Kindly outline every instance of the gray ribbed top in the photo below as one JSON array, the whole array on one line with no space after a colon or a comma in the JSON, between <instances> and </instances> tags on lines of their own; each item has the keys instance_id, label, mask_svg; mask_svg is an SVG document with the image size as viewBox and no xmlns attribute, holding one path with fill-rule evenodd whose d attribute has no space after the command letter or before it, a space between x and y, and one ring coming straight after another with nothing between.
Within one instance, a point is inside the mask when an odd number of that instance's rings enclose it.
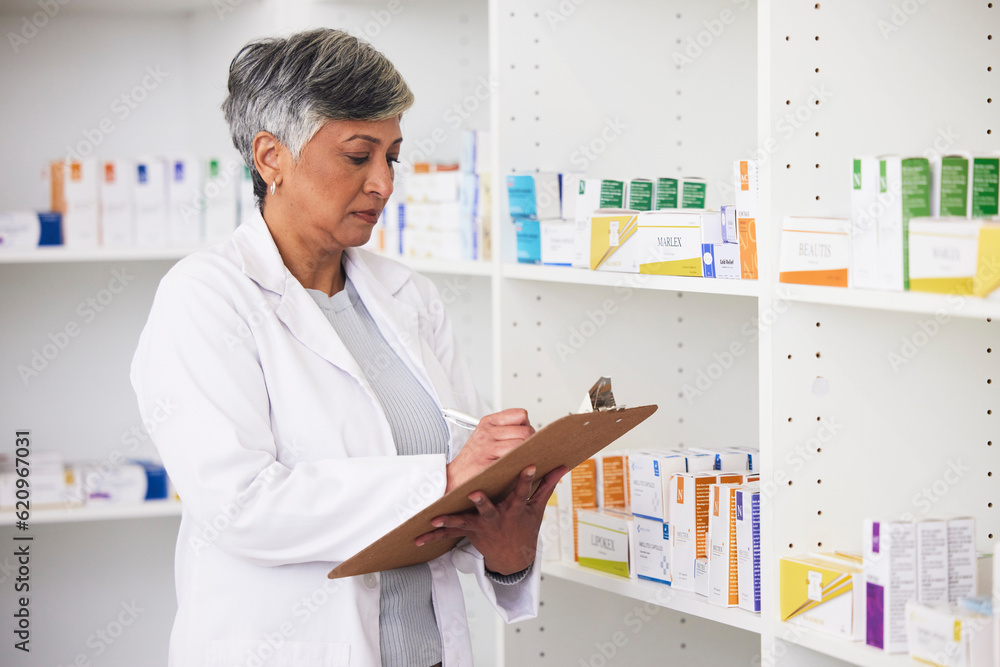
<instances>
[{"instance_id":1,"label":"gray ribbed top","mask_svg":"<svg viewBox=\"0 0 1000 667\"><path fill-rule=\"evenodd\" d=\"M436 403L384 338L352 284L348 279L345 289L330 297L318 290L307 290L320 307L349 351L361 368L384 411L399 455L446 454L449 435L448 428ZM382 572L379 627L382 667L431 667L442 660L441 639L433 608L431 576L428 564L419 565Z\"/></svg>"}]
</instances>

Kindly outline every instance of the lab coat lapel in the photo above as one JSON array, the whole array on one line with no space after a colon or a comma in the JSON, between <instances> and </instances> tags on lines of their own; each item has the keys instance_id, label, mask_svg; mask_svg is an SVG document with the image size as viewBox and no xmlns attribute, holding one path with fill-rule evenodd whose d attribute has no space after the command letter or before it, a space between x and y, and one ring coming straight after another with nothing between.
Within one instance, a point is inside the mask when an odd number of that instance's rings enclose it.
<instances>
[{"instance_id":1,"label":"lab coat lapel","mask_svg":"<svg viewBox=\"0 0 1000 667\"><path fill-rule=\"evenodd\" d=\"M383 261L377 267L367 261L363 253L349 248L346 253L345 268L360 297L389 344L404 362L428 393L440 404L442 399L436 383L432 383L424 366L423 347L419 331L419 321L417 308L393 296L409 279L410 271L403 266Z\"/></svg>"},{"instance_id":2,"label":"lab coat lapel","mask_svg":"<svg viewBox=\"0 0 1000 667\"><path fill-rule=\"evenodd\" d=\"M323 313L305 289L285 267L265 221L259 214L241 225L233 235L233 240L242 259L244 273L264 288L278 294L280 301L274 312L278 318L301 343L324 359L352 375L370 392L367 381L359 365L344 345Z\"/></svg>"}]
</instances>

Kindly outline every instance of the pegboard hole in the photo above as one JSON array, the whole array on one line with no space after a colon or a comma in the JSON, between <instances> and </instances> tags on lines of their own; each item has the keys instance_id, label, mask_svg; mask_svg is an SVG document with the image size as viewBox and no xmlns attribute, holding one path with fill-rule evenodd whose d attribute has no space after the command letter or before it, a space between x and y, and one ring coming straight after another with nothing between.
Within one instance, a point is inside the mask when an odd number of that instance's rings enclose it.
<instances>
[{"instance_id":1,"label":"pegboard hole","mask_svg":"<svg viewBox=\"0 0 1000 667\"><path fill-rule=\"evenodd\" d=\"M992 446L992 440L989 440L987 443L988 446Z\"/></svg>"},{"instance_id":2,"label":"pegboard hole","mask_svg":"<svg viewBox=\"0 0 1000 667\"><path fill-rule=\"evenodd\" d=\"M545 630L544 626L540 626L539 629L540 632L544 632Z\"/></svg>"},{"instance_id":3,"label":"pegboard hole","mask_svg":"<svg viewBox=\"0 0 1000 667\"><path fill-rule=\"evenodd\" d=\"M789 549L793 549L794 548L793 543L789 543L788 547Z\"/></svg>"},{"instance_id":4,"label":"pegboard hole","mask_svg":"<svg viewBox=\"0 0 1000 667\"><path fill-rule=\"evenodd\" d=\"M791 165L790 164L786 164L786 169L790 169Z\"/></svg>"},{"instance_id":5,"label":"pegboard hole","mask_svg":"<svg viewBox=\"0 0 1000 667\"><path fill-rule=\"evenodd\" d=\"M790 41L790 37L786 35L785 38L785 42Z\"/></svg>"},{"instance_id":6,"label":"pegboard hole","mask_svg":"<svg viewBox=\"0 0 1000 667\"><path fill-rule=\"evenodd\" d=\"M793 485L793 481L791 480L788 481L788 486L792 486Z\"/></svg>"},{"instance_id":7,"label":"pegboard hole","mask_svg":"<svg viewBox=\"0 0 1000 667\"><path fill-rule=\"evenodd\" d=\"M816 451L817 453L821 453L822 452L822 448L821 447L817 447Z\"/></svg>"},{"instance_id":8,"label":"pegboard hole","mask_svg":"<svg viewBox=\"0 0 1000 667\"><path fill-rule=\"evenodd\" d=\"M791 360L792 359L792 355L790 353L788 356L787 354L787 359Z\"/></svg>"},{"instance_id":9,"label":"pegboard hole","mask_svg":"<svg viewBox=\"0 0 1000 667\"><path fill-rule=\"evenodd\" d=\"M678 317L677 320L678 323L682 323L683 321L683 317Z\"/></svg>"},{"instance_id":10,"label":"pegboard hole","mask_svg":"<svg viewBox=\"0 0 1000 667\"><path fill-rule=\"evenodd\" d=\"M517 372L513 373L513 378L517 378L518 376Z\"/></svg>"},{"instance_id":11,"label":"pegboard hole","mask_svg":"<svg viewBox=\"0 0 1000 667\"><path fill-rule=\"evenodd\" d=\"M992 472L990 471L988 471L987 475L988 477L992 477Z\"/></svg>"},{"instance_id":12,"label":"pegboard hole","mask_svg":"<svg viewBox=\"0 0 1000 667\"><path fill-rule=\"evenodd\" d=\"M821 479L817 479L817 484L821 484L822 482L822 480Z\"/></svg>"},{"instance_id":13,"label":"pegboard hole","mask_svg":"<svg viewBox=\"0 0 1000 667\"><path fill-rule=\"evenodd\" d=\"M820 67L819 69L818 67L814 69L815 73L819 73L820 71Z\"/></svg>"},{"instance_id":14,"label":"pegboard hole","mask_svg":"<svg viewBox=\"0 0 1000 667\"><path fill-rule=\"evenodd\" d=\"M818 510L817 513L818 516L821 516L822 514L822 510Z\"/></svg>"},{"instance_id":15,"label":"pegboard hole","mask_svg":"<svg viewBox=\"0 0 1000 667\"><path fill-rule=\"evenodd\" d=\"M987 353L991 353L992 352L992 348L987 348Z\"/></svg>"},{"instance_id":16,"label":"pegboard hole","mask_svg":"<svg viewBox=\"0 0 1000 667\"><path fill-rule=\"evenodd\" d=\"M820 196L818 195L816 195L815 198L816 201L819 201L820 200Z\"/></svg>"},{"instance_id":17,"label":"pegboard hole","mask_svg":"<svg viewBox=\"0 0 1000 667\"><path fill-rule=\"evenodd\" d=\"M686 649L686 643L681 643L680 646L681 649Z\"/></svg>"},{"instance_id":18,"label":"pegboard hole","mask_svg":"<svg viewBox=\"0 0 1000 667\"><path fill-rule=\"evenodd\" d=\"M991 502L988 503L988 508L992 508L993 507L993 503Z\"/></svg>"},{"instance_id":19,"label":"pegboard hole","mask_svg":"<svg viewBox=\"0 0 1000 667\"><path fill-rule=\"evenodd\" d=\"M820 3L816 3L813 8L817 10L820 9Z\"/></svg>"},{"instance_id":20,"label":"pegboard hole","mask_svg":"<svg viewBox=\"0 0 1000 667\"><path fill-rule=\"evenodd\" d=\"M821 542L817 542L817 547L822 547L823 543L820 541Z\"/></svg>"},{"instance_id":21,"label":"pegboard hole","mask_svg":"<svg viewBox=\"0 0 1000 667\"><path fill-rule=\"evenodd\" d=\"M989 539L993 539L993 534L992 533L988 534L988 536Z\"/></svg>"},{"instance_id":22,"label":"pegboard hole","mask_svg":"<svg viewBox=\"0 0 1000 667\"><path fill-rule=\"evenodd\" d=\"M987 379L987 384L991 384L992 382L992 380L991 379Z\"/></svg>"},{"instance_id":23,"label":"pegboard hole","mask_svg":"<svg viewBox=\"0 0 1000 667\"><path fill-rule=\"evenodd\" d=\"M819 422L821 421L821 417L819 416L817 416L816 421Z\"/></svg>"},{"instance_id":24,"label":"pegboard hole","mask_svg":"<svg viewBox=\"0 0 1000 667\"><path fill-rule=\"evenodd\" d=\"M786 105L790 105L790 100L786 100Z\"/></svg>"},{"instance_id":25,"label":"pegboard hole","mask_svg":"<svg viewBox=\"0 0 1000 667\"><path fill-rule=\"evenodd\" d=\"M818 131L816 131L815 134L816 137L819 137L820 136L820 132Z\"/></svg>"},{"instance_id":26,"label":"pegboard hole","mask_svg":"<svg viewBox=\"0 0 1000 667\"><path fill-rule=\"evenodd\" d=\"M821 323L820 322L816 322L816 325L815 325L817 328L821 326Z\"/></svg>"},{"instance_id":27,"label":"pegboard hole","mask_svg":"<svg viewBox=\"0 0 1000 667\"><path fill-rule=\"evenodd\" d=\"M519 633L521 632L521 628L515 628L515 633Z\"/></svg>"},{"instance_id":28,"label":"pegboard hole","mask_svg":"<svg viewBox=\"0 0 1000 667\"><path fill-rule=\"evenodd\" d=\"M992 103L992 98L987 98L987 102L988 104Z\"/></svg>"},{"instance_id":29,"label":"pegboard hole","mask_svg":"<svg viewBox=\"0 0 1000 667\"><path fill-rule=\"evenodd\" d=\"M793 420L793 418L792 417L788 417L787 420L790 424Z\"/></svg>"},{"instance_id":30,"label":"pegboard hole","mask_svg":"<svg viewBox=\"0 0 1000 667\"><path fill-rule=\"evenodd\" d=\"M821 354L819 351L815 353L816 358L821 358Z\"/></svg>"},{"instance_id":31,"label":"pegboard hole","mask_svg":"<svg viewBox=\"0 0 1000 667\"><path fill-rule=\"evenodd\" d=\"M992 415L992 410L990 409L987 410L987 415Z\"/></svg>"},{"instance_id":32,"label":"pegboard hole","mask_svg":"<svg viewBox=\"0 0 1000 667\"><path fill-rule=\"evenodd\" d=\"M815 168L819 169L821 164L817 163L815 164Z\"/></svg>"}]
</instances>

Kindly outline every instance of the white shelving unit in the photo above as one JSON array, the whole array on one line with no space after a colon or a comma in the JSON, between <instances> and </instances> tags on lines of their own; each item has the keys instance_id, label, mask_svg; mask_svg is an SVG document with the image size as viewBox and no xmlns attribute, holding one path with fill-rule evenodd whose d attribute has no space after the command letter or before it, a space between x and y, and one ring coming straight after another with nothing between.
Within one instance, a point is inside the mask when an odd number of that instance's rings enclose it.
<instances>
[{"instance_id":1,"label":"white shelving unit","mask_svg":"<svg viewBox=\"0 0 1000 667\"><path fill-rule=\"evenodd\" d=\"M994 514L997 420L998 301L777 284L778 231L783 215L848 216L848 160L859 154L998 151L1000 9L982 0L920 4L901 19L892 0L824 2L785 0L634 0L546 3L517 0L413 2L385 23L381 3L243 2L223 14L201 0L134 4L103 0L96 12L69 5L0 69L3 89L23 91L0 110L10 132L5 148L19 159L0 162L0 208L38 207L46 199L35 169L81 138L149 65L171 73L147 101L103 139L100 154L188 151L223 155L231 151L218 108L228 61L247 38L323 24L365 34L403 70L419 101L405 121L405 159L455 159L459 140L442 115L455 104L476 103L466 127L493 129L494 257L491 263L407 262L438 282L482 390L498 407L525 406L537 427L573 409L595 376L611 375L620 404L658 403L657 415L612 447L760 444L762 457L763 614L711 607L696 597L648 582L630 582L562 563L545 563L539 619L506 627L469 601L478 665L629 664L901 665L909 661L779 622L777 610L778 557L818 549L858 550L864 517L976 516L978 549L989 551L1000 528ZM5 401L0 433L30 426L36 439L77 458L101 458L116 450L151 455L148 437L128 446L126 436L141 427L127 380L130 356L159 279L189 249L83 252L53 249L30 254L0 254L0 311L5 313L0 382ZM731 201L731 161L760 158L759 281L732 281L627 275L515 264L502 177L511 171L580 170L599 177L704 176L712 207ZM104 655L105 665L162 664L173 610L172 549L178 507L169 503L117 510L92 508L32 514L53 552L82 554L72 574L52 555L38 608L64 611L38 621L39 660L62 665L84 648L95 615L108 618L120 600L134 597L156 609L144 627ZM81 324L82 334L26 382L15 370L70 321ZM136 276L93 322L83 321L78 305L104 288L114 270ZM16 31L35 4L23 0L0 9L0 29ZM962 480L942 494L921 495L957 468ZM12 532L8 515L0 515L0 539ZM99 589L82 585L79 571L102 582ZM4 645L0 663L20 664ZM444 143L429 139L446 127ZM475 90L490 80L486 99Z\"/></svg>"},{"instance_id":2,"label":"white shelving unit","mask_svg":"<svg viewBox=\"0 0 1000 667\"><path fill-rule=\"evenodd\" d=\"M181 513L181 502L167 500L160 500L131 505L103 504L66 508L38 508L31 512L30 524L52 524L129 519L141 519L157 517L179 517ZM0 516L0 526L11 526L15 524L16 518L13 511L1 511Z\"/></svg>"},{"instance_id":3,"label":"white shelving unit","mask_svg":"<svg viewBox=\"0 0 1000 667\"><path fill-rule=\"evenodd\" d=\"M655 582L633 581L570 563L560 562L544 562L542 566L542 573L636 600L653 604L735 628L759 634L762 622L760 615L737 609L724 608L709 604L704 597L691 592L681 591Z\"/></svg>"}]
</instances>

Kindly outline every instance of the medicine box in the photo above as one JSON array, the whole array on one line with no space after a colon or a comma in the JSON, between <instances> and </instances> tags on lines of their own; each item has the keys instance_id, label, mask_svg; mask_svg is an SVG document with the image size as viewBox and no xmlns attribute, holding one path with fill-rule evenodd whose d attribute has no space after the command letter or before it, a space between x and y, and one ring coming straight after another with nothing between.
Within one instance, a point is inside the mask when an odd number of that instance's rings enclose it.
<instances>
[{"instance_id":1,"label":"medicine box","mask_svg":"<svg viewBox=\"0 0 1000 667\"><path fill-rule=\"evenodd\" d=\"M736 217L739 239L741 266L741 278L746 279L757 279L758 275L756 228L756 220L758 213L758 175L757 162L753 160L734 161L734 177Z\"/></svg>"},{"instance_id":2,"label":"medicine box","mask_svg":"<svg viewBox=\"0 0 1000 667\"><path fill-rule=\"evenodd\" d=\"M631 451L628 456L628 477L630 492L630 509L634 515L661 521L669 521L669 514L665 512L665 491L668 487L670 475L686 472L686 463L683 455L675 452L647 451Z\"/></svg>"},{"instance_id":3,"label":"medicine box","mask_svg":"<svg viewBox=\"0 0 1000 667\"><path fill-rule=\"evenodd\" d=\"M736 515L737 511L737 492L740 487L736 484L721 483L710 485L711 507L709 514L709 578L708 599L710 603L725 607L735 607L739 605L738 590L737 529Z\"/></svg>"},{"instance_id":4,"label":"medicine box","mask_svg":"<svg viewBox=\"0 0 1000 667\"><path fill-rule=\"evenodd\" d=\"M693 177L685 177L682 182L681 187L681 209L704 209L706 200L707 188L707 184L704 179Z\"/></svg>"},{"instance_id":5,"label":"medicine box","mask_svg":"<svg viewBox=\"0 0 1000 667\"><path fill-rule=\"evenodd\" d=\"M987 615L977 614L945 604L928 604L912 600L907 603L905 608L909 654L913 662L940 667L990 667L994 666L993 645L993 620Z\"/></svg>"},{"instance_id":6,"label":"medicine box","mask_svg":"<svg viewBox=\"0 0 1000 667\"><path fill-rule=\"evenodd\" d=\"M594 459L587 459L561 478L556 488L557 499L560 515L560 542L564 560L572 562L577 560L578 555L576 551L578 523L577 513L581 509L597 509L597 489L596 466Z\"/></svg>"},{"instance_id":7,"label":"medicine box","mask_svg":"<svg viewBox=\"0 0 1000 667\"><path fill-rule=\"evenodd\" d=\"M953 604L963 597L971 597L978 594L978 577L977 560L975 546L975 519L970 517L948 519L948 601Z\"/></svg>"},{"instance_id":8,"label":"medicine box","mask_svg":"<svg viewBox=\"0 0 1000 667\"><path fill-rule=\"evenodd\" d=\"M781 620L806 627L850 641L860 640L864 635L865 612L863 591L864 586L861 568L846 561L838 561L810 556L784 557L780 558L779 567L780 590L779 611Z\"/></svg>"},{"instance_id":9,"label":"medicine box","mask_svg":"<svg viewBox=\"0 0 1000 667\"><path fill-rule=\"evenodd\" d=\"M874 157L862 157L853 159L851 199L851 225L850 232L851 248L850 287L876 289L880 288L878 241L878 160Z\"/></svg>"},{"instance_id":10,"label":"medicine box","mask_svg":"<svg viewBox=\"0 0 1000 667\"><path fill-rule=\"evenodd\" d=\"M973 156L972 179L970 198L971 217L977 218L997 216L1000 202L1000 156L995 155L991 156Z\"/></svg>"},{"instance_id":11,"label":"medicine box","mask_svg":"<svg viewBox=\"0 0 1000 667\"><path fill-rule=\"evenodd\" d=\"M135 242L133 188L134 163L130 160L123 159L103 160L100 165L100 211L102 246L119 248L132 246Z\"/></svg>"},{"instance_id":12,"label":"medicine box","mask_svg":"<svg viewBox=\"0 0 1000 667\"><path fill-rule=\"evenodd\" d=\"M913 218L908 225L909 251L909 290L916 291L968 295L972 295L977 267L977 252L981 222L963 219Z\"/></svg>"},{"instance_id":13,"label":"medicine box","mask_svg":"<svg viewBox=\"0 0 1000 667\"><path fill-rule=\"evenodd\" d=\"M864 523L863 542L864 573L865 581L866 628L865 639L867 644L891 653L906 653L905 602L917 596L917 552L916 525L909 522L885 522L868 519Z\"/></svg>"},{"instance_id":14,"label":"medicine box","mask_svg":"<svg viewBox=\"0 0 1000 667\"><path fill-rule=\"evenodd\" d=\"M916 527L917 549L917 600L923 603L931 604L948 602L948 522L941 520L925 520L917 523Z\"/></svg>"},{"instance_id":15,"label":"medicine box","mask_svg":"<svg viewBox=\"0 0 1000 667\"><path fill-rule=\"evenodd\" d=\"M670 560L672 552L670 538L670 527L668 523L633 515L632 538L631 548L634 553L634 559L637 578L664 583L670 585L671 581L670 566Z\"/></svg>"},{"instance_id":16,"label":"medicine box","mask_svg":"<svg viewBox=\"0 0 1000 667\"><path fill-rule=\"evenodd\" d=\"M850 259L850 223L847 219L785 217L781 237L780 282L840 287L848 287Z\"/></svg>"},{"instance_id":17,"label":"medicine box","mask_svg":"<svg viewBox=\"0 0 1000 667\"><path fill-rule=\"evenodd\" d=\"M559 219L561 214L559 173L546 172L548 173L522 174L508 175L506 180L509 209L509 213L512 218L549 219Z\"/></svg>"},{"instance_id":18,"label":"medicine box","mask_svg":"<svg viewBox=\"0 0 1000 667\"><path fill-rule=\"evenodd\" d=\"M577 511L578 523L578 561L581 566L598 570L626 578L630 577L629 566L629 535L631 531L631 516L625 512L599 509L582 509Z\"/></svg>"},{"instance_id":19,"label":"medicine box","mask_svg":"<svg viewBox=\"0 0 1000 667\"><path fill-rule=\"evenodd\" d=\"M736 527L738 606L742 609L756 613L760 613L760 499L759 484L748 484L736 490Z\"/></svg>"},{"instance_id":20,"label":"medicine box","mask_svg":"<svg viewBox=\"0 0 1000 667\"><path fill-rule=\"evenodd\" d=\"M539 222L540 239L539 244L539 255L542 265L572 266L574 260L576 227L574 222L567 220L559 219L557 220L543 220Z\"/></svg>"},{"instance_id":21,"label":"medicine box","mask_svg":"<svg viewBox=\"0 0 1000 667\"><path fill-rule=\"evenodd\" d=\"M886 156L879 159L879 200L882 205L878 212L878 234L880 278L880 288L899 291L909 289L908 248L908 229L911 218L931 216L931 173L928 159L923 157L903 158L896 156Z\"/></svg>"}]
</instances>

